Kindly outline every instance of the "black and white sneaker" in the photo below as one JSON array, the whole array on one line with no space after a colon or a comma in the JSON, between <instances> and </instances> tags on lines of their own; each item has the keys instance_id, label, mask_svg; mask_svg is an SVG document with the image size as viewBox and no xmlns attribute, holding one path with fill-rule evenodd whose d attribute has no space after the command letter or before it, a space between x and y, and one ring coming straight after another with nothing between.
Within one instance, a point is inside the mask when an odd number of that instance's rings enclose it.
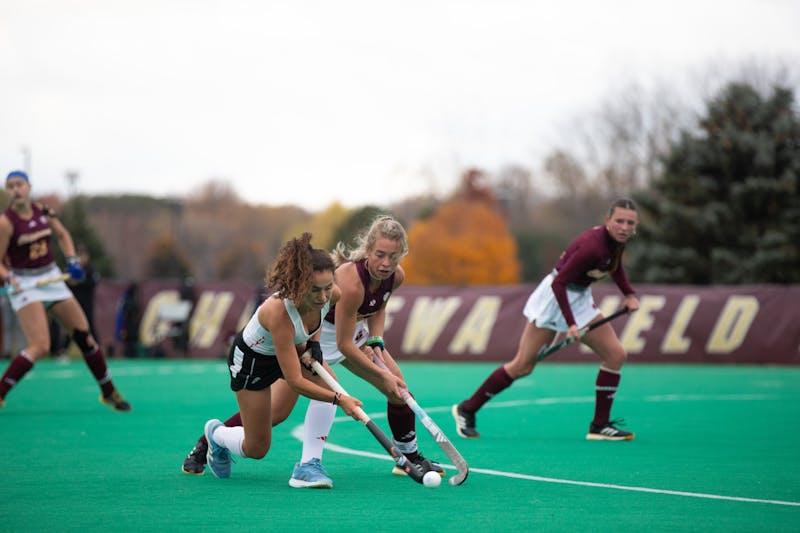
<instances>
[{"instance_id":1,"label":"black and white sneaker","mask_svg":"<svg viewBox=\"0 0 800 533\"><path fill-rule=\"evenodd\" d=\"M586 436L586 440L602 441L617 441L630 440L634 439L635 434L631 432L625 431L615 427L615 424L624 425L623 421L621 419L609 421L603 425L597 425L590 423L589 431Z\"/></svg>"},{"instance_id":2,"label":"black and white sneaker","mask_svg":"<svg viewBox=\"0 0 800 533\"><path fill-rule=\"evenodd\" d=\"M438 463L431 461L423 456L421 453L417 452L416 454L406 455L407 459L411 462L419 466L424 473L431 471L438 473L442 477L446 476L444 470ZM405 471L396 465L394 465L392 472L395 475L399 475L403 476L407 475Z\"/></svg>"},{"instance_id":3,"label":"black and white sneaker","mask_svg":"<svg viewBox=\"0 0 800 533\"><path fill-rule=\"evenodd\" d=\"M106 396L100 396L99 400L101 403L110 407L115 411L120 412L128 412L132 409L130 404L122 397L118 391L114 390L110 395Z\"/></svg>"},{"instance_id":4,"label":"black and white sneaker","mask_svg":"<svg viewBox=\"0 0 800 533\"><path fill-rule=\"evenodd\" d=\"M464 410L460 403L452 406L452 414L455 421L457 434L463 438L474 439L479 438L480 434L476 430L475 414Z\"/></svg>"},{"instance_id":5,"label":"black and white sneaker","mask_svg":"<svg viewBox=\"0 0 800 533\"><path fill-rule=\"evenodd\" d=\"M183 462L182 469L183 473L191 475L203 475L206 464L206 458L208 446L204 438L200 438L194 447L189 453Z\"/></svg>"}]
</instances>

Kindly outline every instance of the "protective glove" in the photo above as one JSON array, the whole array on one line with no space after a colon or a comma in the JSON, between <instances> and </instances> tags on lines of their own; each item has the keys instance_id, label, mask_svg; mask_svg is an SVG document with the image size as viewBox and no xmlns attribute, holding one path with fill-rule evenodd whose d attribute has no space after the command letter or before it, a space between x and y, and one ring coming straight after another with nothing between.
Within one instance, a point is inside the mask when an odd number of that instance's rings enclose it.
<instances>
[{"instance_id":1,"label":"protective glove","mask_svg":"<svg viewBox=\"0 0 800 533\"><path fill-rule=\"evenodd\" d=\"M323 357L321 347L319 341L308 340L306 343L306 350L310 352L312 359L317 361L321 366L323 363ZM311 364L307 364L303 362L304 366L310 371L314 374L316 374Z\"/></svg>"},{"instance_id":2,"label":"protective glove","mask_svg":"<svg viewBox=\"0 0 800 533\"><path fill-rule=\"evenodd\" d=\"M71 278L77 281L80 281L84 279L85 273L82 267L79 262L78 258L74 256L71 256L66 259L67 265L67 271Z\"/></svg>"}]
</instances>

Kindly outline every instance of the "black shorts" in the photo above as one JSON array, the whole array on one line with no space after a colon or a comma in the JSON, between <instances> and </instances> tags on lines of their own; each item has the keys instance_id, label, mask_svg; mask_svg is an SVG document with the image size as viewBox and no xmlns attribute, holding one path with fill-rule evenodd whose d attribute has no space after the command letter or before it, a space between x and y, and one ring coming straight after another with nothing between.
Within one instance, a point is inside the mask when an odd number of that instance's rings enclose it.
<instances>
[{"instance_id":1,"label":"black shorts","mask_svg":"<svg viewBox=\"0 0 800 533\"><path fill-rule=\"evenodd\" d=\"M278 379L282 379L283 375L276 356L265 355L256 353L244 343L241 332L239 333L229 352L228 361L228 366L231 377L230 388L234 391L246 390L257 391L262 390L270 386Z\"/></svg>"}]
</instances>

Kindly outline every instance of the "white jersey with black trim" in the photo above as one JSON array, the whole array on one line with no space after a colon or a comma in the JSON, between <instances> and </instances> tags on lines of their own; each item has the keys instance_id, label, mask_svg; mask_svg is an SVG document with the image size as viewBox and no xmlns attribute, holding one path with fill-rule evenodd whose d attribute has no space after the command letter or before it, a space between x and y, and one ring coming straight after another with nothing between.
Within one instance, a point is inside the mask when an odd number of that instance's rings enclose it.
<instances>
[{"instance_id":1,"label":"white jersey with black trim","mask_svg":"<svg viewBox=\"0 0 800 533\"><path fill-rule=\"evenodd\" d=\"M258 318L258 311L257 309L241 333L245 344L255 352L261 355L272 356L276 355L273 339L271 333L262 326ZM294 339L294 345L302 344L309 340L319 329L318 328L311 332L306 332L302 319L294 303L289 298L284 298L283 302L295 330ZM320 311L320 328L324 317L329 312L330 302L329 300Z\"/></svg>"}]
</instances>

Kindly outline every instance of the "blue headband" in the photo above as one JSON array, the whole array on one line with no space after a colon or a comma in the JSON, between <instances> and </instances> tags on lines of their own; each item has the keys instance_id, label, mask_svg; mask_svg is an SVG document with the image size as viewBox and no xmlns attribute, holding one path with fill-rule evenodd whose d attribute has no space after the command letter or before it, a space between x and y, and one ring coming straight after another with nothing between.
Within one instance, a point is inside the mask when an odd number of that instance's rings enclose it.
<instances>
[{"instance_id":1,"label":"blue headband","mask_svg":"<svg viewBox=\"0 0 800 533\"><path fill-rule=\"evenodd\" d=\"M21 178L25 180L26 182L30 182L29 181L28 175L24 172L20 170L15 170L10 172L7 176L6 181L13 178Z\"/></svg>"}]
</instances>

